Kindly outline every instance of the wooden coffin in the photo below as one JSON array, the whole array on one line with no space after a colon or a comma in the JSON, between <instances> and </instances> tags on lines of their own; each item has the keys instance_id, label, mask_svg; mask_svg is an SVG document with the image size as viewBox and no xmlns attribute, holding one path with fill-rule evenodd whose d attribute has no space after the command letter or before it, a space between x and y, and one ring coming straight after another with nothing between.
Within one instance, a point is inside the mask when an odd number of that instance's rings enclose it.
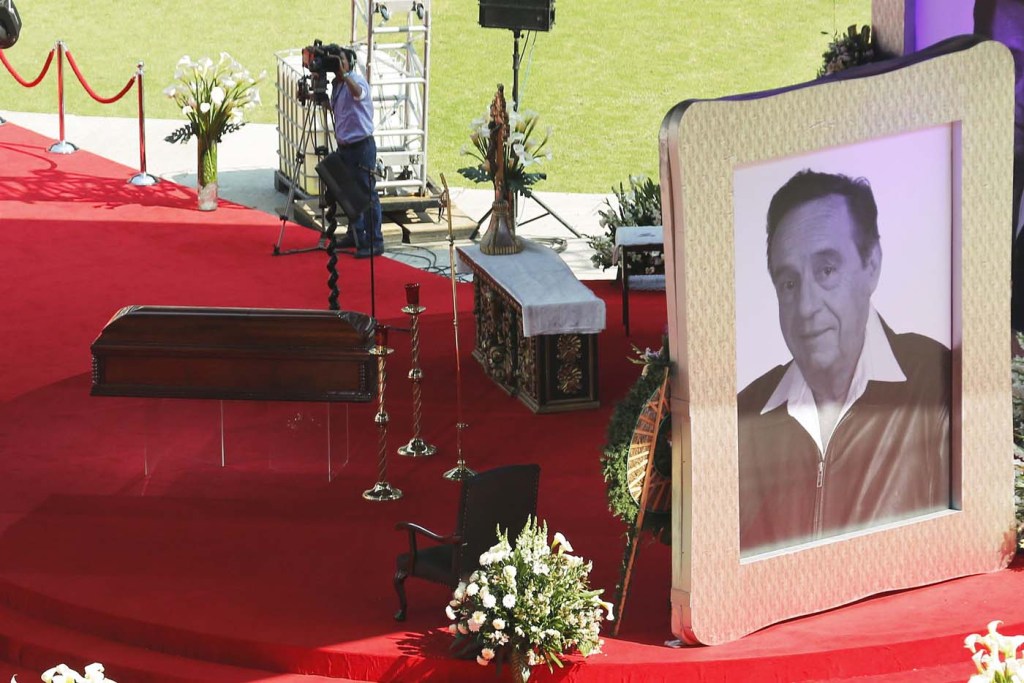
<instances>
[{"instance_id":1,"label":"wooden coffin","mask_svg":"<svg viewBox=\"0 0 1024 683\"><path fill-rule=\"evenodd\" d=\"M360 313L311 310L133 306L122 309L108 322L92 345L92 395L181 398L294 401L368 402L376 396L376 358L370 354L375 324L371 317Z\"/></svg>"}]
</instances>

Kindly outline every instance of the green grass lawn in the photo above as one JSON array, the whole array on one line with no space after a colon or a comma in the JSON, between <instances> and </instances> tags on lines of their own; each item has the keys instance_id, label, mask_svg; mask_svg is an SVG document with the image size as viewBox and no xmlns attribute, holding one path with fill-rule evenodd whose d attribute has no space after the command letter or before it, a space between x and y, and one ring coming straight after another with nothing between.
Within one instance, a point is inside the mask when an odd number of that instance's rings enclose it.
<instances>
[{"instance_id":1,"label":"green grass lawn","mask_svg":"<svg viewBox=\"0 0 1024 683\"><path fill-rule=\"evenodd\" d=\"M539 191L605 192L631 174L657 175L657 137L662 117L675 103L688 98L711 98L793 84L814 78L830 35L853 23L870 23L870 0L556 0L556 25L525 45L520 85L522 106L540 112L542 125L554 125L548 179L537 186ZM227 51L253 72L267 71L262 104L250 120L276 124L276 52L309 45L315 38L344 44L350 42L349 0L265 2L174 0L127 3L103 0L75 4L64 0L35 0L18 4L24 25L20 41L5 54L23 78L34 79L56 40L63 40L89 83L103 97L114 95L134 73L137 61L145 62L145 107L148 118L182 118L161 91L171 82L175 64L184 53L196 58ZM484 112L500 82L512 93L512 31L480 28L476 0L433 0L432 13L428 170L433 178L443 171L453 185L468 184L455 170L469 161L457 152L467 140L469 121ZM25 89L0 67L0 108L16 111L57 112L55 69L37 88ZM67 113L135 117L137 108L135 92L112 106L94 103L66 67Z\"/></svg>"}]
</instances>

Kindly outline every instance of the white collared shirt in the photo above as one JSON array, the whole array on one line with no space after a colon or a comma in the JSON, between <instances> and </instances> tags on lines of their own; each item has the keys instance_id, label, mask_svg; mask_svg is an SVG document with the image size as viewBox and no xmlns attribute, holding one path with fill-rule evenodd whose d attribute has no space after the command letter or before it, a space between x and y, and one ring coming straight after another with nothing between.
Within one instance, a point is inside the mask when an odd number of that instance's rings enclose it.
<instances>
[{"instance_id":1,"label":"white collared shirt","mask_svg":"<svg viewBox=\"0 0 1024 683\"><path fill-rule=\"evenodd\" d=\"M837 426L855 401L863 395L869 381L903 382L907 379L895 357L887 338L877 311L872 308L866 326L864 344L845 400L836 422ZM811 390L794 360L789 367L760 413L767 413L786 402L788 414L802 426L815 442L821 455L826 451L827 442L823 443L816 404Z\"/></svg>"}]
</instances>

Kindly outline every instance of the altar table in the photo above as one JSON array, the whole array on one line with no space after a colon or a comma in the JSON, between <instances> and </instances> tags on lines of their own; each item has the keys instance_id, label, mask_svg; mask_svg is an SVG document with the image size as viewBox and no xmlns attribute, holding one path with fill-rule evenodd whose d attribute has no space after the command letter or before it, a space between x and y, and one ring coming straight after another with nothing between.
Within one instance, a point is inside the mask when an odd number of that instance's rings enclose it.
<instances>
[{"instance_id":1,"label":"altar table","mask_svg":"<svg viewBox=\"0 0 1024 683\"><path fill-rule=\"evenodd\" d=\"M513 255L486 255L475 245L458 248L460 270L474 274L474 311L476 330L473 356L493 381L536 413L594 408L599 406L598 391L597 334L605 328L605 303L579 281L557 253L542 245L523 239L524 251Z\"/></svg>"}]
</instances>

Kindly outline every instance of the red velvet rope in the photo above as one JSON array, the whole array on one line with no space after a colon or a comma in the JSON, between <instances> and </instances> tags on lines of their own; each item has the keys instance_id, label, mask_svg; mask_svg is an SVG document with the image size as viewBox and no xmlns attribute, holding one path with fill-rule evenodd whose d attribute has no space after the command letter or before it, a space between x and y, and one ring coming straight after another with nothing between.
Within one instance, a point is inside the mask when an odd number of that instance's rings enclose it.
<instances>
[{"instance_id":1,"label":"red velvet rope","mask_svg":"<svg viewBox=\"0 0 1024 683\"><path fill-rule=\"evenodd\" d=\"M51 49L48 55L40 73L34 80L28 81L22 78L8 61L3 50L0 50L0 60L18 83L24 87L29 88L37 86L47 73L53 59L55 49Z\"/></svg>"},{"instance_id":2,"label":"red velvet rope","mask_svg":"<svg viewBox=\"0 0 1024 683\"><path fill-rule=\"evenodd\" d=\"M88 94L96 101L103 104L112 104L120 99L130 90L136 79L137 78L133 75L123 88L117 94L110 98L104 98L96 94L95 92L85 80L71 53L65 49L65 54L70 65L79 81Z\"/></svg>"}]
</instances>

